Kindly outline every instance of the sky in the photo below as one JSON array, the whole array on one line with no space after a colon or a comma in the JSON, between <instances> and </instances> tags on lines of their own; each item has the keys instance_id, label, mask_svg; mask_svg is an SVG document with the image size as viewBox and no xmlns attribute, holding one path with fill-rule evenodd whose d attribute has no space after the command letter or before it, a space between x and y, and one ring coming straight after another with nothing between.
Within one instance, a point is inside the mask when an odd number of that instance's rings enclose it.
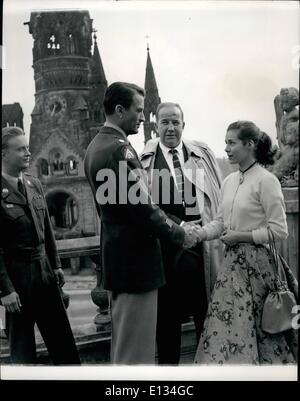
<instances>
[{"instance_id":1,"label":"sky","mask_svg":"<svg viewBox=\"0 0 300 401\"><path fill-rule=\"evenodd\" d=\"M24 129L28 136L30 129L31 115L34 105L34 81L32 65L32 52L33 40L24 22L29 21L31 11L62 9L88 9L98 36L98 45L108 84L118 80L132 82L144 87L148 40L150 48L150 53L161 100L179 103L184 111L185 123L184 138L205 141L218 158L225 156L224 141L227 126L235 120L244 119L252 120L276 142L275 115L273 100L283 87L299 87L299 4L295 1L208 1L129 1L89 0L84 2L71 0L53 0L44 8L46 2L31 0L4 0L3 19L3 75L2 104L20 102L24 113ZM129 139L139 152L143 149L143 130Z\"/></svg>"}]
</instances>

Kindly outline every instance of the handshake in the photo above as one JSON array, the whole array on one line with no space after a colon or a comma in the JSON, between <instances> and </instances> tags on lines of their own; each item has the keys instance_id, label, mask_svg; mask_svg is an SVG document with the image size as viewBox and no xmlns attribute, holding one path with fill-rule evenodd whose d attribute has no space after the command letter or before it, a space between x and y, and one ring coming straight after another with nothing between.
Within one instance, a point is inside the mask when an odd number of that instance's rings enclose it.
<instances>
[{"instance_id":1,"label":"handshake","mask_svg":"<svg viewBox=\"0 0 300 401\"><path fill-rule=\"evenodd\" d=\"M184 229L185 233L185 238L184 242L183 247L187 249L195 246L200 242L206 239L206 233L204 229L199 225L200 221L201 220L194 220L196 221L187 222L183 223L182 228Z\"/></svg>"}]
</instances>

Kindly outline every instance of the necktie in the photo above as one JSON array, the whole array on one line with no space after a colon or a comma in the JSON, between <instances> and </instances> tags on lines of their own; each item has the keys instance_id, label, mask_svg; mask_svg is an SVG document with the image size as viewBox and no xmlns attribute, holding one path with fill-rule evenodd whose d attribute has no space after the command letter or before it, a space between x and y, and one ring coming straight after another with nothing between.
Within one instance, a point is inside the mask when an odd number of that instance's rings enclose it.
<instances>
[{"instance_id":1,"label":"necktie","mask_svg":"<svg viewBox=\"0 0 300 401\"><path fill-rule=\"evenodd\" d=\"M176 182L178 191L181 197L181 200L184 201L184 178L181 166L178 155L178 151L175 149L171 149L169 152L171 153L173 158L173 162L175 173Z\"/></svg>"},{"instance_id":2,"label":"necktie","mask_svg":"<svg viewBox=\"0 0 300 401\"><path fill-rule=\"evenodd\" d=\"M25 188L23 182L21 178L18 178L18 191L25 197L26 197L26 193Z\"/></svg>"}]
</instances>

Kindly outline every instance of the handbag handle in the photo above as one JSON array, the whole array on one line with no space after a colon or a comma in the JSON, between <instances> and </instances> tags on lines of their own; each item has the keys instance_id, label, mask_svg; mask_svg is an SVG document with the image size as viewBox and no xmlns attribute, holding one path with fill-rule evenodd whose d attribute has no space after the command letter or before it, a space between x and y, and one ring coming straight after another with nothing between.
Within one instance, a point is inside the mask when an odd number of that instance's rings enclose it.
<instances>
[{"instance_id":1,"label":"handbag handle","mask_svg":"<svg viewBox=\"0 0 300 401\"><path fill-rule=\"evenodd\" d=\"M278 278L279 276L279 267L278 254L276 248L274 235L270 228L268 226L268 234L269 246L273 264L275 269L275 273L277 273Z\"/></svg>"}]
</instances>

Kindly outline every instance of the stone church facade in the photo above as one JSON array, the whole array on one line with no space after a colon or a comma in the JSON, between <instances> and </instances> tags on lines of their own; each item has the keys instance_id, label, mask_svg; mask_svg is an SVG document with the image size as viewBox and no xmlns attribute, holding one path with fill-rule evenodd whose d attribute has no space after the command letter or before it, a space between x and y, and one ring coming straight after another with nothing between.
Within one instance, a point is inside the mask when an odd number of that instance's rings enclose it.
<instances>
[{"instance_id":1,"label":"stone church facade","mask_svg":"<svg viewBox=\"0 0 300 401\"><path fill-rule=\"evenodd\" d=\"M43 184L52 224L57 238L69 238L89 236L99 234L99 223L90 188L85 178L83 163L86 148L104 122L103 100L107 83L97 44L96 37L88 11L58 11L56 12L33 12L27 25L34 40L33 47L33 63L35 87L35 105L31 115L30 140L29 144L32 155L30 172L39 178Z\"/></svg>"}]
</instances>

